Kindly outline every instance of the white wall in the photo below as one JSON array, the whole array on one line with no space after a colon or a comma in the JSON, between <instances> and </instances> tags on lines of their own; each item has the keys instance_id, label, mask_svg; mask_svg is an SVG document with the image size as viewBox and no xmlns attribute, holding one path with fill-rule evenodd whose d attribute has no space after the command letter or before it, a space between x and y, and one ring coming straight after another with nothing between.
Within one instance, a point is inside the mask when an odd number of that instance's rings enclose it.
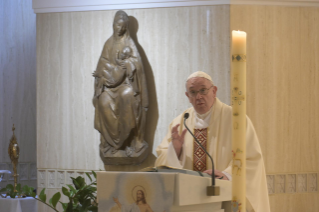
<instances>
[{"instance_id":1,"label":"white wall","mask_svg":"<svg viewBox=\"0 0 319 212\"><path fill-rule=\"evenodd\" d=\"M12 0L8 1L0 1L0 82L0 169L10 169L11 166L8 154L8 147L12 133L12 125L15 124L16 129L15 133L20 147L20 154L18 172L20 175L19 179L21 184L27 184L36 187L36 92L36 16L33 12L32 7L32 0ZM8 183L13 183L12 177L9 181L7 175L0 185L2 187Z\"/></svg>"}]
</instances>

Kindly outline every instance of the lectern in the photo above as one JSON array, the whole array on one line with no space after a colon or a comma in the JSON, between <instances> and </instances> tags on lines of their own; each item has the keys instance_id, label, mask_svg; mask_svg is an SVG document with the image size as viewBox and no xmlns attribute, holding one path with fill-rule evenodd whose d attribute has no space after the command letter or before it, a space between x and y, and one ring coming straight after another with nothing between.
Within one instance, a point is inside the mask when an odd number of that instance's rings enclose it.
<instances>
[{"instance_id":1,"label":"lectern","mask_svg":"<svg viewBox=\"0 0 319 212\"><path fill-rule=\"evenodd\" d=\"M220 187L220 196L206 196L206 187L212 183L210 178L179 173L167 173L127 172L97 172L97 195L99 206L99 212L114 212L118 211L125 212L135 212L151 210L155 212L173 212L178 211L199 212L230 212L231 188L231 182L223 180L216 180L216 185Z\"/></svg>"}]
</instances>

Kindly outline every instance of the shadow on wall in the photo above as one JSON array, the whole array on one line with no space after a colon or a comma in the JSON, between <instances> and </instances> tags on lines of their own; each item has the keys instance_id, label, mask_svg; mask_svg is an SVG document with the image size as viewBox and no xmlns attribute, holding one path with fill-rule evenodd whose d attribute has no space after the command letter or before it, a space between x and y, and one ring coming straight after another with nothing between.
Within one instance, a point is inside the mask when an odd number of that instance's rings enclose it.
<instances>
[{"instance_id":1,"label":"shadow on wall","mask_svg":"<svg viewBox=\"0 0 319 212\"><path fill-rule=\"evenodd\" d=\"M145 136L144 138L147 143L148 141L150 154L146 160L153 163L153 167L156 157L152 153L155 132L158 120L158 109L157 96L154 77L152 68L146 55L144 50L140 44L139 44L137 36L138 26L139 28L138 22L136 18L132 16L129 16L129 23L130 21L129 29L131 37L134 41L137 47L143 62L144 70L146 77L148 93L149 102L149 106L147 114L145 130Z\"/></svg>"},{"instance_id":2,"label":"shadow on wall","mask_svg":"<svg viewBox=\"0 0 319 212\"><path fill-rule=\"evenodd\" d=\"M155 132L158 120L158 107L154 76L153 73L152 68L145 53L145 52L139 43L137 38L138 24L137 19L132 16L129 16L129 29L131 38L133 39L141 56L144 68L145 77L146 77L148 93L149 103L146 120L144 140L149 144L149 154L143 163L134 166L130 165L112 166L114 165L105 165L105 170L110 171L137 171L143 168L148 167L153 167L155 162L156 158L152 153Z\"/></svg>"}]
</instances>

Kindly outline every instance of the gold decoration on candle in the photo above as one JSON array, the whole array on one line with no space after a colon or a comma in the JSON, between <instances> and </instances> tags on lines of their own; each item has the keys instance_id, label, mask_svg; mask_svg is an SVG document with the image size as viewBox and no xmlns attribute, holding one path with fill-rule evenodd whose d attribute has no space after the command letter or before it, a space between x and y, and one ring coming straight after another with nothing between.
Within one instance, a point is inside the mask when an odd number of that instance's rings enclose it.
<instances>
[{"instance_id":1,"label":"gold decoration on candle","mask_svg":"<svg viewBox=\"0 0 319 212\"><path fill-rule=\"evenodd\" d=\"M246 141L246 32L234 31L232 33L232 49L231 56L232 54L231 77L231 97L233 114L232 119L233 124L232 135L232 151L233 155L232 172L232 192L233 196L232 205L232 211L236 212L241 211L246 211Z\"/></svg>"},{"instance_id":2,"label":"gold decoration on candle","mask_svg":"<svg viewBox=\"0 0 319 212\"><path fill-rule=\"evenodd\" d=\"M242 167L243 162L242 161L240 158L240 154L239 156L238 153L243 153L243 151L238 148L237 149L234 153L234 151L232 151L233 155L232 173L237 175L239 176L241 175ZM236 156L237 154L237 158Z\"/></svg>"},{"instance_id":3,"label":"gold decoration on candle","mask_svg":"<svg viewBox=\"0 0 319 212\"><path fill-rule=\"evenodd\" d=\"M238 82L239 78L238 80L238 74L234 74L233 80L237 82Z\"/></svg>"},{"instance_id":4,"label":"gold decoration on candle","mask_svg":"<svg viewBox=\"0 0 319 212\"><path fill-rule=\"evenodd\" d=\"M231 98L236 101L236 100L241 101L245 100L245 97L244 96L236 97L237 96Z\"/></svg>"},{"instance_id":5,"label":"gold decoration on candle","mask_svg":"<svg viewBox=\"0 0 319 212\"><path fill-rule=\"evenodd\" d=\"M243 206L242 208L242 203L241 203L238 201L237 200L236 196L233 196L233 198L231 202L231 204L233 211L244 211L242 210Z\"/></svg>"},{"instance_id":6,"label":"gold decoration on candle","mask_svg":"<svg viewBox=\"0 0 319 212\"><path fill-rule=\"evenodd\" d=\"M16 192L17 180L18 176L17 172L17 168L19 155L19 148L16 137L14 133L15 128L13 123L13 125L12 129L13 133L12 137L11 137L9 146L8 151L9 156L13 165L13 169L14 175L13 174L14 180L14 189Z\"/></svg>"},{"instance_id":7,"label":"gold decoration on candle","mask_svg":"<svg viewBox=\"0 0 319 212\"><path fill-rule=\"evenodd\" d=\"M246 55L244 54L236 54L232 55L232 62L246 62Z\"/></svg>"}]
</instances>

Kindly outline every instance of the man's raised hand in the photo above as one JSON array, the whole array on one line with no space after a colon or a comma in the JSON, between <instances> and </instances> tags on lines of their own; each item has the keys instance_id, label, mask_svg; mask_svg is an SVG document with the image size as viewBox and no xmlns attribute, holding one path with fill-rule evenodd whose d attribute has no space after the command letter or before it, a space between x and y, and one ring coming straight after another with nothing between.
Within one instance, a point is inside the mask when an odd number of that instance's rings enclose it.
<instances>
[{"instance_id":1,"label":"man's raised hand","mask_svg":"<svg viewBox=\"0 0 319 212\"><path fill-rule=\"evenodd\" d=\"M181 125L179 124L178 124L172 128L171 133L171 137L173 146L178 157L179 159L182 151L182 147L184 143L184 138L187 131L185 128L180 135L178 132L178 127Z\"/></svg>"}]
</instances>

